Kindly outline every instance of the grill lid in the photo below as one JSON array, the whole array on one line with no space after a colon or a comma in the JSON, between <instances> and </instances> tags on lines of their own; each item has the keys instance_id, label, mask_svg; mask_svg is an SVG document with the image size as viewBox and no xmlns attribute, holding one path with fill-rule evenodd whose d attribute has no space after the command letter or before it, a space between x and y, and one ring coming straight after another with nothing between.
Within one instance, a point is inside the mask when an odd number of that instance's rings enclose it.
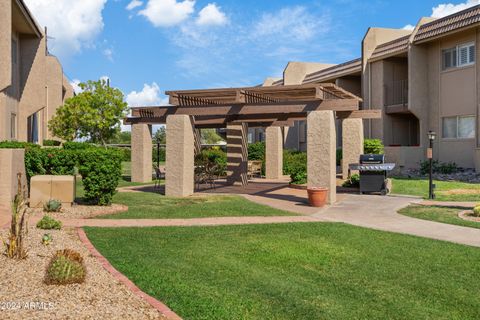
<instances>
[{"instance_id":1,"label":"grill lid","mask_svg":"<svg viewBox=\"0 0 480 320\"><path fill-rule=\"evenodd\" d=\"M360 155L360 159L359 160L360 164L380 164L385 162L384 159L385 158L383 154L362 154L364 155Z\"/></svg>"}]
</instances>

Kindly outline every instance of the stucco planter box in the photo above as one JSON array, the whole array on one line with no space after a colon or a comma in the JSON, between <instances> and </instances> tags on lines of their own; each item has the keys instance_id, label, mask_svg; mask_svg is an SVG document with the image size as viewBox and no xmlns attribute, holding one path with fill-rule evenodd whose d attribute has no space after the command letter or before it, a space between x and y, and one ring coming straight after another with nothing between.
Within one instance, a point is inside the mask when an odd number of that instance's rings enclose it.
<instances>
[{"instance_id":1,"label":"stucco planter box","mask_svg":"<svg viewBox=\"0 0 480 320\"><path fill-rule=\"evenodd\" d=\"M71 206L75 198L75 177L68 175L57 176L53 175L38 175L31 178L30 185L30 207L36 208L44 206L42 205L52 199L60 201L63 206Z\"/></svg>"}]
</instances>

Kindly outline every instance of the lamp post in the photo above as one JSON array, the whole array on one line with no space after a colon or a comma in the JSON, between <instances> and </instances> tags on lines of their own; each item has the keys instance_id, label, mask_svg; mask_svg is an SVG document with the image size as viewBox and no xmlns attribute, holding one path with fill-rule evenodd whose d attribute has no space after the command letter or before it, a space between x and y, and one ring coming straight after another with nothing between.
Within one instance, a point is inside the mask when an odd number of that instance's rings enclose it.
<instances>
[{"instance_id":1,"label":"lamp post","mask_svg":"<svg viewBox=\"0 0 480 320\"><path fill-rule=\"evenodd\" d=\"M429 143L429 147L427 151L427 157L429 160L429 199L435 199L433 180L433 143L436 137L436 133L432 131L429 131L428 134Z\"/></svg>"}]
</instances>

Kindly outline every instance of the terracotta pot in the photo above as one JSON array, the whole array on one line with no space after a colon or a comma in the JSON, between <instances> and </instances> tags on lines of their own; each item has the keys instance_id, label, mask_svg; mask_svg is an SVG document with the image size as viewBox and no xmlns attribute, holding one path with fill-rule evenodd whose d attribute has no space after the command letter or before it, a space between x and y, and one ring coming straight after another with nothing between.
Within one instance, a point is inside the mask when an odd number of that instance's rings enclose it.
<instances>
[{"instance_id":1,"label":"terracotta pot","mask_svg":"<svg viewBox=\"0 0 480 320\"><path fill-rule=\"evenodd\" d=\"M314 207L323 207L326 203L328 188L318 187L313 187L311 188L307 188L308 198L310 205Z\"/></svg>"}]
</instances>

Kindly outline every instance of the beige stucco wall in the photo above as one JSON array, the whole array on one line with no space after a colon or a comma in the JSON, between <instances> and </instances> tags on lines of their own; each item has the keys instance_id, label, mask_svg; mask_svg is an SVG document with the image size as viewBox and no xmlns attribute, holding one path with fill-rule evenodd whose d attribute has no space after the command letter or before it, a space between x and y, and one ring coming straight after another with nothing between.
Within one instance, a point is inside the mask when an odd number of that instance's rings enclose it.
<instances>
[{"instance_id":1,"label":"beige stucco wall","mask_svg":"<svg viewBox=\"0 0 480 320\"><path fill-rule=\"evenodd\" d=\"M11 79L11 28L12 24L11 17L12 12L11 5L11 1L0 1L0 65L0 91L4 90L4 89L10 85Z\"/></svg>"},{"instance_id":2,"label":"beige stucco wall","mask_svg":"<svg viewBox=\"0 0 480 320\"><path fill-rule=\"evenodd\" d=\"M297 85L302 84L304 79L307 74L322 70L329 67L333 66L333 64L316 63L298 62L289 62L286 67L284 71L284 85Z\"/></svg>"},{"instance_id":3,"label":"beige stucco wall","mask_svg":"<svg viewBox=\"0 0 480 320\"><path fill-rule=\"evenodd\" d=\"M46 88L47 100L46 107L44 111L44 119L45 125L43 126L43 130L45 139L52 139L53 137L48 128L48 122L55 114L57 108L63 105L64 100L63 93L65 84L62 66L58 60L55 56L46 56Z\"/></svg>"},{"instance_id":4,"label":"beige stucco wall","mask_svg":"<svg viewBox=\"0 0 480 320\"><path fill-rule=\"evenodd\" d=\"M0 149L0 208L9 208L17 192L18 188L18 181L17 174L20 173L22 180L22 184L26 189L26 177L24 159L25 150L21 149Z\"/></svg>"}]
</instances>

